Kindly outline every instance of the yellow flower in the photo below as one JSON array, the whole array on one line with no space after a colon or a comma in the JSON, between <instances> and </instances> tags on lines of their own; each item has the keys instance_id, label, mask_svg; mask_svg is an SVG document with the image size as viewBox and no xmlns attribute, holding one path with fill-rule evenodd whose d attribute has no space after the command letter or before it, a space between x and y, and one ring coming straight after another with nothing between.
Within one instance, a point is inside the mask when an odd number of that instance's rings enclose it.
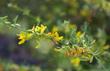
<instances>
[{"instance_id":1,"label":"yellow flower","mask_svg":"<svg viewBox=\"0 0 110 71\"><path fill-rule=\"evenodd\" d=\"M80 37L81 39L84 35L85 34L79 31L76 33L77 40L79 43L80 39Z\"/></svg>"},{"instance_id":2,"label":"yellow flower","mask_svg":"<svg viewBox=\"0 0 110 71\"><path fill-rule=\"evenodd\" d=\"M78 32L77 32L76 36L79 38L82 34L80 31Z\"/></svg>"},{"instance_id":3,"label":"yellow flower","mask_svg":"<svg viewBox=\"0 0 110 71\"><path fill-rule=\"evenodd\" d=\"M63 39L63 36L59 36L58 32L55 32L54 35L54 39L57 41L59 41Z\"/></svg>"},{"instance_id":4,"label":"yellow flower","mask_svg":"<svg viewBox=\"0 0 110 71\"><path fill-rule=\"evenodd\" d=\"M41 26L36 26L35 28L35 32L37 32L41 34L43 34L47 27L41 24Z\"/></svg>"},{"instance_id":5,"label":"yellow flower","mask_svg":"<svg viewBox=\"0 0 110 71\"><path fill-rule=\"evenodd\" d=\"M54 37L52 38L56 41L61 41L63 38L63 36L59 36L58 32L51 32L53 33L48 33L48 36Z\"/></svg>"},{"instance_id":6,"label":"yellow flower","mask_svg":"<svg viewBox=\"0 0 110 71\"><path fill-rule=\"evenodd\" d=\"M77 67L80 65L80 58L76 57L77 58L72 58L71 61L72 64Z\"/></svg>"},{"instance_id":7,"label":"yellow flower","mask_svg":"<svg viewBox=\"0 0 110 71\"><path fill-rule=\"evenodd\" d=\"M21 32L22 33L18 34L19 38L17 39L21 40L17 43L19 44L23 44L26 40L31 39L29 38L33 35L31 33Z\"/></svg>"}]
</instances>

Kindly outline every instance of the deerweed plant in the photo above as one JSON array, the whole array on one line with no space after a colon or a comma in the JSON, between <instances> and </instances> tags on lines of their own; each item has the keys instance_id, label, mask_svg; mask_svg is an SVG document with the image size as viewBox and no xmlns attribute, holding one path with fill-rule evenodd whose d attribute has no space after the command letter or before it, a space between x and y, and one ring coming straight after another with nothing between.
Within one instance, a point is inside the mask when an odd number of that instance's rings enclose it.
<instances>
[{"instance_id":1,"label":"deerweed plant","mask_svg":"<svg viewBox=\"0 0 110 71\"><path fill-rule=\"evenodd\" d=\"M35 42L36 43L35 47L38 48L40 47L38 45L41 43L39 42L42 38L46 38L50 40L54 43L54 48L52 45L52 49L53 49L57 52L59 52L70 58L71 62L72 63L76 66L79 66L81 60L82 61L91 61L92 63L91 57L92 59L93 54L92 56L92 52L91 48L94 47L95 40L94 40L85 33L86 32L78 31L76 25L72 24L71 24L67 21L63 21L65 22L60 24L63 24L61 29L60 26L53 27L54 30L50 31L46 32L46 31L48 28L46 25L42 24L37 25L32 27L32 29L28 29L25 31L21 31L18 35L18 39L19 39L21 40L17 43L21 45L21 44L25 43L26 40L30 40ZM60 33L65 33L62 35L58 34ZM69 30L67 31L62 31L64 30ZM63 26L66 25L66 27ZM57 31L55 31L56 28ZM60 31L59 29L60 27Z\"/></svg>"},{"instance_id":2,"label":"deerweed plant","mask_svg":"<svg viewBox=\"0 0 110 71\"><path fill-rule=\"evenodd\" d=\"M87 31L87 25L84 26L83 29L79 30L77 26L75 24L68 22L70 21L65 21L61 23L54 26L53 27L50 31L49 28L50 27L45 25L47 24L42 24L34 25L31 29L27 29L22 31L22 30L18 33L17 34L19 40L18 44L21 45L23 45L25 43L30 43L25 41L35 42L33 43L35 44L33 44L36 49L41 48L39 45L40 45L40 40L44 38L50 40L54 45L48 47L50 48L56 52L60 53L58 54L64 54L62 55L70 59L70 63L74 65L76 67L80 66L80 61L87 61L91 63L91 61L92 63L94 56L97 60L100 55L101 55L100 52L102 52L102 51L97 49L97 50L95 50L96 48L96 44L94 43L97 43L90 34L87 33L88 29ZM1 17L0 20L3 20L4 18L4 22L0 21L0 25L8 25L9 30L14 29L16 29L20 27L21 27L21 25L16 23L16 21L15 19L14 24L8 21L7 18L8 17ZM100 53L98 54L96 54L97 51ZM15 28L16 26L17 28Z\"/></svg>"}]
</instances>

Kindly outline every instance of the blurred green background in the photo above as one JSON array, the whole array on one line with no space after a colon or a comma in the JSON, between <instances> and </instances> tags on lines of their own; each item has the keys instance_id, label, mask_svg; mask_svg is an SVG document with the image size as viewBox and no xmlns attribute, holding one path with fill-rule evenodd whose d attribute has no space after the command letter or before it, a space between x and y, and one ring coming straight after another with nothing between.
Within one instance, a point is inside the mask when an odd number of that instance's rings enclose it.
<instances>
[{"instance_id":1,"label":"blurred green background","mask_svg":"<svg viewBox=\"0 0 110 71\"><path fill-rule=\"evenodd\" d=\"M23 26L22 27L21 30L25 30L26 29L32 27L33 25L37 25L38 21L40 21L45 24L50 28L48 29L52 29L53 26L60 24L65 20L71 21L70 22L71 24L75 24L77 25L79 30L81 29L80 27L84 25L86 23L88 24L89 32L98 42L97 45L97 47L101 48L100 47L108 45L109 47L110 41L110 0L0 0L0 17L8 16L9 21L13 22L14 23L12 20L17 16L17 23L18 23ZM110 55L110 49L107 49L105 53L106 55L99 56L101 57L101 64L99 65L97 64L97 60L93 59L95 60L91 63L85 62L81 62L81 66L77 68L77 67L72 66L69 62L68 59L61 55L52 51L48 48L46 48L43 50L41 50L45 48L35 49L34 47L30 48L32 44L18 45L17 43L18 41L16 35L15 37L15 33L19 32L20 30L14 30L13 32L9 32L9 31L6 26L1 23L3 23L2 20L4 19L0 19L0 71L110 71L110 59L109 61ZM44 43L42 41L44 41L44 40L40 41L42 42L44 46L40 46L43 47L49 44L50 43L47 39L48 42Z\"/></svg>"}]
</instances>

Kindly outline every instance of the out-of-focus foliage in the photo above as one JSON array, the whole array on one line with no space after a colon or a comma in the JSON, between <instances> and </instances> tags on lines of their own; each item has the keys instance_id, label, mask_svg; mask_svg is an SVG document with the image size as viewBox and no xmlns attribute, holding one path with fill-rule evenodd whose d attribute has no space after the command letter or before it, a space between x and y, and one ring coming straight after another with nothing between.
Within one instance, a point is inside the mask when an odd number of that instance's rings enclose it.
<instances>
[{"instance_id":1,"label":"out-of-focus foliage","mask_svg":"<svg viewBox=\"0 0 110 71\"><path fill-rule=\"evenodd\" d=\"M104 71L110 71L110 66L109 68L110 62L110 30L110 26L109 21L110 23L110 0L0 0L0 16L6 16L4 17L0 17L0 48L0 71L53 71ZM2 39L1 35L9 36L16 38L16 41L13 43L11 38L6 40ZM8 46L11 48L3 44L8 40L10 40L12 44ZM6 56L2 54L8 52L10 52L10 55L5 57ZM13 57L14 55L15 60L11 59L11 55ZM2 51L2 50L2 49L6 51ZM28 55L26 55L26 51Z\"/></svg>"}]
</instances>

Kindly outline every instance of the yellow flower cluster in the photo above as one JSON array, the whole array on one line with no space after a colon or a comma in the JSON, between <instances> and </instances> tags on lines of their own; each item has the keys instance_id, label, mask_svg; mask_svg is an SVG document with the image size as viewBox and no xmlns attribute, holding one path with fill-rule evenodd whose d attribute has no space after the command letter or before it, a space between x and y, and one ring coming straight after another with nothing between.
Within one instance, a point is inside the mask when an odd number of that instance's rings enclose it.
<instances>
[{"instance_id":1,"label":"yellow flower cluster","mask_svg":"<svg viewBox=\"0 0 110 71\"><path fill-rule=\"evenodd\" d=\"M54 39L53 40L57 41L61 41L63 38L63 36L59 36L58 32L53 32L51 33L52 32L48 33L48 36L50 36Z\"/></svg>"},{"instance_id":2,"label":"yellow flower cluster","mask_svg":"<svg viewBox=\"0 0 110 71\"><path fill-rule=\"evenodd\" d=\"M31 38L32 34L30 33L22 32L19 34L18 35L19 38L17 39L21 40L17 43L19 44L22 44L27 40Z\"/></svg>"},{"instance_id":3,"label":"yellow flower cluster","mask_svg":"<svg viewBox=\"0 0 110 71\"><path fill-rule=\"evenodd\" d=\"M32 32L36 32L42 34L43 34L47 27L48 26L45 26L41 24L40 26L39 26L34 27L33 25Z\"/></svg>"},{"instance_id":4,"label":"yellow flower cluster","mask_svg":"<svg viewBox=\"0 0 110 71\"><path fill-rule=\"evenodd\" d=\"M66 51L65 54L67 56L73 57L77 57L81 56L89 51L87 48L79 47L75 48L73 48Z\"/></svg>"},{"instance_id":5,"label":"yellow flower cluster","mask_svg":"<svg viewBox=\"0 0 110 71\"><path fill-rule=\"evenodd\" d=\"M18 35L18 39L21 40L17 43L19 44L23 44L25 41L30 39L32 35L32 33L22 32L19 34ZM33 25L33 28L31 30L32 32L36 32L40 34L43 34L47 27L43 25L39 26L34 27Z\"/></svg>"},{"instance_id":6,"label":"yellow flower cluster","mask_svg":"<svg viewBox=\"0 0 110 71\"><path fill-rule=\"evenodd\" d=\"M21 40L17 43L19 44L23 44L26 40L30 39L33 33L37 33L41 35L42 34L44 33L47 27L48 26L45 26L41 24L40 26L35 26L37 27L33 26L34 27L30 30L27 31L31 31L31 33L23 32L22 32L19 34L18 35L19 38L17 39ZM53 33L48 33L48 36L52 37L55 41L61 41L63 38L63 36L59 36L58 32L51 32Z\"/></svg>"}]
</instances>

